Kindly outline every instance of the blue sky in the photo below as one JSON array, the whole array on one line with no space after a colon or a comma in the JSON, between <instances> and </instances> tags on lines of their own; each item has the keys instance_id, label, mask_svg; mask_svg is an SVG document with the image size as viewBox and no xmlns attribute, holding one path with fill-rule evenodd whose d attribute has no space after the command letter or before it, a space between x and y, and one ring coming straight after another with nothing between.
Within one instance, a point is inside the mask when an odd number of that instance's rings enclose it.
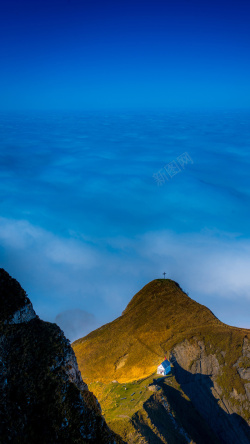
<instances>
[{"instance_id":1,"label":"blue sky","mask_svg":"<svg viewBox=\"0 0 250 444\"><path fill-rule=\"evenodd\" d=\"M73 339L118 316L135 293L150 280L161 277L164 271L197 301L206 305L224 322L249 328L250 285L249 174L250 155L249 98L249 4L245 2L122 2L49 1L19 2L10 0L0 6L1 59L0 116L0 258L2 266L21 283L28 293L38 314L45 320L56 321L65 328L67 335ZM165 180L160 186L155 179L164 173ZM184 153L187 160L185 164L179 163Z\"/></svg>"},{"instance_id":2,"label":"blue sky","mask_svg":"<svg viewBox=\"0 0 250 444\"><path fill-rule=\"evenodd\" d=\"M250 6L248 1L215 2L185 1L107 1L103 2L78 0L26 1L11 0L1 3L0 12L1 60L1 109L78 109L167 107L174 108L194 108L249 107L249 32Z\"/></svg>"}]
</instances>

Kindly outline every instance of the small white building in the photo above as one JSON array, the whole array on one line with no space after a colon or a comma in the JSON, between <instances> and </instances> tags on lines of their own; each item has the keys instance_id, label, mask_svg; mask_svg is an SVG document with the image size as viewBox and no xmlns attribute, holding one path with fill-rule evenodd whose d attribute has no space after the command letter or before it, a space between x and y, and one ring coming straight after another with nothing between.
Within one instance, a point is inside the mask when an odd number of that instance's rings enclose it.
<instances>
[{"instance_id":1,"label":"small white building","mask_svg":"<svg viewBox=\"0 0 250 444\"><path fill-rule=\"evenodd\" d=\"M168 360L164 360L158 367L157 370L157 374L163 375L167 375L171 370L171 365L169 361Z\"/></svg>"}]
</instances>

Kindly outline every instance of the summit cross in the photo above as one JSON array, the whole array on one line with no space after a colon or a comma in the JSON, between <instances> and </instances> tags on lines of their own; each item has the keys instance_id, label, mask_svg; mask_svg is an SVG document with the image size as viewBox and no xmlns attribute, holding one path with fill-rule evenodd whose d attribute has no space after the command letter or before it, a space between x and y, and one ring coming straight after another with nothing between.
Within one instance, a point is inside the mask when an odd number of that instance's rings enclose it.
<instances>
[{"instance_id":1,"label":"summit cross","mask_svg":"<svg viewBox=\"0 0 250 444\"><path fill-rule=\"evenodd\" d=\"M163 276L164 274L164 280L165 278L166 273L164 271Z\"/></svg>"}]
</instances>

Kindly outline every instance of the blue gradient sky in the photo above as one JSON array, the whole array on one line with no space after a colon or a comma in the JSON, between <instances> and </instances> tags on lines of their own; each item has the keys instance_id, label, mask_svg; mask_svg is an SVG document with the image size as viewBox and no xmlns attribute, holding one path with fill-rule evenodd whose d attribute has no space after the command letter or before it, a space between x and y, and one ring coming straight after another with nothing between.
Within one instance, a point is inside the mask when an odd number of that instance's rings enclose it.
<instances>
[{"instance_id":1,"label":"blue gradient sky","mask_svg":"<svg viewBox=\"0 0 250 444\"><path fill-rule=\"evenodd\" d=\"M250 2L153 1L147 2L88 2L77 0L23 2L10 0L0 5L1 71L0 98L0 263L27 291L39 316L44 319L61 323L70 339L82 336L92 329L119 316L131 298L143 285L167 272L167 276L175 280L197 301L208 306L223 322L250 328L250 204L250 124L250 56ZM193 160L159 187L152 176L184 153Z\"/></svg>"},{"instance_id":2,"label":"blue gradient sky","mask_svg":"<svg viewBox=\"0 0 250 444\"><path fill-rule=\"evenodd\" d=\"M249 84L250 4L246 1L223 2L219 0L206 2L196 1L106 1L102 2L78 0L45 0L29 1L9 0L0 4L1 67L1 88L0 109L70 109L151 107L190 108L222 107L239 108L248 107L250 98Z\"/></svg>"}]
</instances>

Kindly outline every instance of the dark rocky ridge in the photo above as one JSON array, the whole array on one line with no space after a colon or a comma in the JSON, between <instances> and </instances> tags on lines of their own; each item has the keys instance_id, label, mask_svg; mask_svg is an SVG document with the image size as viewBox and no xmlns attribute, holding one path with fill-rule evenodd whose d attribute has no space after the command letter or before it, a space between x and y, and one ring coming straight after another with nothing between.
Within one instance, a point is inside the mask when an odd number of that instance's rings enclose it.
<instances>
[{"instance_id":1,"label":"dark rocky ridge","mask_svg":"<svg viewBox=\"0 0 250 444\"><path fill-rule=\"evenodd\" d=\"M41 321L34 311L32 305L25 292L16 280L11 278L5 270L0 269L0 416L0 444L25 444L52 444L117 443L122 442L109 429L102 416L98 401L82 380L74 352L65 336L57 325Z\"/></svg>"},{"instance_id":2,"label":"dark rocky ridge","mask_svg":"<svg viewBox=\"0 0 250 444\"><path fill-rule=\"evenodd\" d=\"M8 324L12 324L19 323L23 321L28 321L36 317L35 311L34 311L31 303L26 293L22 288L19 283L8 274L4 269L0 269L0 305L1 309L0 314L0 323Z\"/></svg>"}]
</instances>

